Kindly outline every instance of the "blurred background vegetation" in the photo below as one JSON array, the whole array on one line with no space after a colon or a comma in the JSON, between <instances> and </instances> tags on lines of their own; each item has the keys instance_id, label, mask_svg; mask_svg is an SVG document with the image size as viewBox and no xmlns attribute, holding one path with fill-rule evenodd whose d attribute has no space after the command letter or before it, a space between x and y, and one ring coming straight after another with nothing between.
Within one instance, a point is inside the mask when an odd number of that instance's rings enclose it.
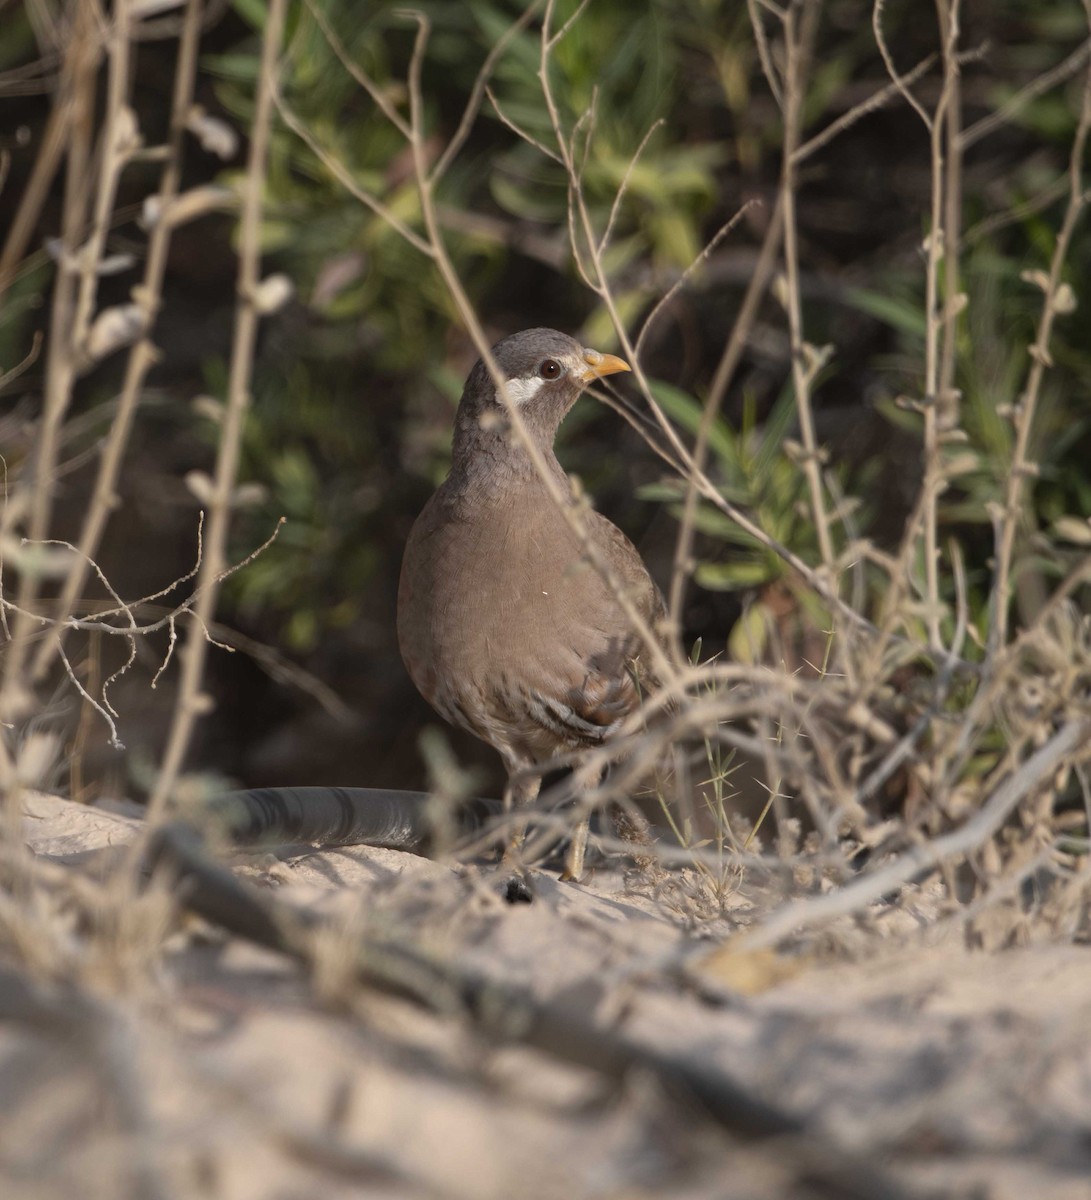
<instances>
[{"instance_id":1,"label":"blurred background vegetation","mask_svg":"<svg viewBox=\"0 0 1091 1200\"><path fill-rule=\"evenodd\" d=\"M234 557L242 558L287 516L276 543L228 583L220 620L309 671L344 702L335 713L249 655L213 653L211 686L219 703L189 761L251 785L302 783L420 786L425 778L417 747L421 727L437 722L404 675L395 645L393 612L401 550L413 518L446 469L451 418L473 354L434 267L346 190L310 146L278 121L268 175L264 269L288 275L294 299L263 324L240 477L258 486L234 525ZM668 306L647 340L644 365L673 420L692 432L773 208L780 163L780 116L762 74L746 7L728 0L592 0L554 56L553 81L568 127L595 108L584 176L587 198L602 223L635 150L653 127L620 211L609 256L620 311L635 326L740 204L756 202ZM929 141L919 118L900 100L864 118L806 164L798 196L807 341L835 348L815 390L820 440L829 447L831 478L855 501L851 529L894 547L919 484L919 418L897 399L921 394L923 246L931 173ZM967 151L959 378L968 442L957 447L957 484L942 496L942 535L963 544L974 615L984 612L992 541L989 506L1002 501L1013 432L1002 411L1019 400L1042 292L1023 276L1049 263L1083 79L1077 71ZM217 433L207 399L222 398L232 329L235 214L224 210L176 233L155 340L161 350L123 477L123 497L99 561L123 596L146 595L189 568L194 556L197 502L184 483L188 471L209 468ZM552 324L603 350L616 349L609 319L570 266L564 171L515 134L488 101L438 196L451 253L490 334ZM411 225L418 207L405 146L341 61L360 62L399 107L414 34L394 3L312 0L292 6L281 83L285 102L321 146ZM1073 515L1091 514L1091 338L1086 311L1091 231L1080 226L1065 272L1080 306L1060 319L1030 459L1040 464L1016 600L1030 612L1084 537ZM809 561L816 557L800 473L782 449L793 433L789 346L782 310L770 296L754 328L712 440L714 477L776 537ZM651 451L616 414L584 401L563 427L559 454L607 513L634 537L664 588L669 580L679 490ZM971 0L963 6L963 47L982 52L964 66L964 123L984 117L1087 39L1079 0ZM238 186L253 103L263 2L213 3L202 41L197 101L241 138L226 160L190 141L185 183ZM43 4L0 0L0 139L4 168L0 230L7 228L34 161L49 109L52 64L43 52ZM698 570L684 609L685 640L722 652L748 601L792 588L781 563L712 512L701 514ZM485 55L523 8L501 0L419 3L434 27L423 80L434 154L454 128ZM865 0L827 0L820 21L805 111L808 132L817 130L887 83ZM129 673L114 692L129 758L108 750L93 718L73 723L80 788L131 787L158 752L171 689ZM69 431L56 537L75 536L121 372L117 355L82 379ZM22 359L46 324L61 188L45 204L30 254L0 308L0 373ZM531 135L548 141L534 27L514 37L491 81L499 111ZM177 43L163 35L138 46L133 103L147 142L163 135ZM931 7L914 0L888 0L883 26L903 72L938 48ZM4 392L0 432L9 469L25 455L42 380L39 362ZM125 176L109 247L138 263L144 242L135 220L155 177L135 165ZM91 641L78 666L86 679L100 678L121 650ZM457 753L498 777L492 752L451 731ZM133 267L103 280L104 303L124 297L136 278ZM933 71L915 89L931 105L940 84Z\"/></svg>"}]
</instances>

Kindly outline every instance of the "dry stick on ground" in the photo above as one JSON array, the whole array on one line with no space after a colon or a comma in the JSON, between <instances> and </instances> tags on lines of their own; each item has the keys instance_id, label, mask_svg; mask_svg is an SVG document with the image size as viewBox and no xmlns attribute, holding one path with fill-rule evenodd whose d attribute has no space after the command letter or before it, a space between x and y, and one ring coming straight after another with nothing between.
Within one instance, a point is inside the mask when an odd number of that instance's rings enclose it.
<instances>
[{"instance_id":1,"label":"dry stick on ground","mask_svg":"<svg viewBox=\"0 0 1091 1200\"><path fill-rule=\"evenodd\" d=\"M192 102L200 28L202 0L187 0L176 66L166 158L158 193L161 215L151 232L143 281L132 293L141 311L141 336L130 349L118 405L104 446L95 485L78 544L78 551L55 606L56 625L45 637L35 655L31 672L33 680L41 679L64 636L63 624L85 583L90 562L95 555L110 514L115 506L117 482L147 370L155 361L156 351L150 340L160 302L172 229L166 213L179 191L186 121ZM125 3L118 6L118 14L125 10Z\"/></svg>"},{"instance_id":2,"label":"dry stick on ground","mask_svg":"<svg viewBox=\"0 0 1091 1200\"><path fill-rule=\"evenodd\" d=\"M200 691L207 646L204 634L213 613L218 588L216 583L226 564L226 546L244 418L250 403L250 383L257 330L260 317L258 297L262 203L266 158L273 110L274 80L286 9L286 0L270 0L265 24L241 220L235 332L230 363L227 399L218 449L204 560L198 576L199 595L183 651L179 693L164 756L149 804L150 823L163 816L198 717L207 710L208 698Z\"/></svg>"}]
</instances>

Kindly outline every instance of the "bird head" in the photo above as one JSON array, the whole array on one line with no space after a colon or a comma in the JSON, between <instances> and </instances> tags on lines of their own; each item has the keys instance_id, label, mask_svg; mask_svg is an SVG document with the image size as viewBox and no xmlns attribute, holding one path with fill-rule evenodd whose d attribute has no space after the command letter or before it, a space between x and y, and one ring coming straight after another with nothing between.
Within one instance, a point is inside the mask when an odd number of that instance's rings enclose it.
<instances>
[{"instance_id":1,"label":"bird head","mask_svg":"<svg viewBox=\"0 0 1091 1200\"><path fill-rule=\"evenodd\" d=\"M631 369L622 358L586 348L570 336L549 328L537 328L519 332L497 343L491 351L503 378L508 401L517 408L529 432L544 449L551 446L559 425L586 386L600 377ZM508 439L508 411L494 379L484 363L479 360L471 371L464 390L456 424L456 436L478 439L497 432Z\"/></svg>"}]
</instances>

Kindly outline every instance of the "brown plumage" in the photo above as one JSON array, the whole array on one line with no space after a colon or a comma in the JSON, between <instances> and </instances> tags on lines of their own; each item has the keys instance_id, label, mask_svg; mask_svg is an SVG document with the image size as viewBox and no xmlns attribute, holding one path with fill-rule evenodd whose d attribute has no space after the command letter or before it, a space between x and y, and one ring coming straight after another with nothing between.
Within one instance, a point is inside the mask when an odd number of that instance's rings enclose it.
<instances>
[{"instance_id":1,"label":"brown plumage","mask_svg":"<svg viewBox=\"0 0 1091 1200\"><path fill-rule=\"evenodd\" d=\"M539 779L525 771L563 752L601 744L640 703L641 693L654 686L643 643L546 489L523 446L510 430L503 403L485 366L479 361L470 373L456 417L451 472L416 520L405 550L398 599L398 635L402 656L415 685L443 717L482 738L502 755L509 774L508 802L528 803L537 792ZM620 359L584 349L573 339L552 329L531 329L502 340L492 351L530 434L566 496L571 486L552 449L557 428L588 382L600 376L630 368ZM588 533L643 618L655 629L665 611L663 599L631 541L603 515L587 512ZM582 845L568 869L579 873Z\"/></svg>"}]
</instances>

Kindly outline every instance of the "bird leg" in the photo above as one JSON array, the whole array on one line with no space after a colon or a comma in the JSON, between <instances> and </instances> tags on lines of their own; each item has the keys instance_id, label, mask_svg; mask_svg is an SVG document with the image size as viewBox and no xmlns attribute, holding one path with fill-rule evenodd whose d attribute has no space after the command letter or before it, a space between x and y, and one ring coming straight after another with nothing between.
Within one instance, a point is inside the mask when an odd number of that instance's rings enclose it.
<instances>
[{"instance_id":1,"label":"bird leg","mask_svg":"<svg viewBox=\"0 0 1091 1200\"><path fill-rule=\"evenodd\" d=\"M574 767L572 774L572 785L577 797L577 805L582 815L571 836L565 858L565 865L560 877L561 881L577 881L582 877L584 870L584 861L589 832L588 808L580 799L581 795L598 787L604 774L604 768L597 763Z\"/></svg>"},{"instance_id":2,"label":"bird leg","mask_svg":"<svg viewBox=\"0 0 1091 1200\"><path fill-rule=\"evenodd\" d=\"M541 775L530 770L527 764L509 764L508 780L503 795L503 805L505 817L511 817L512 813L523 813L536 801L541 785ZM524 865L521 853L525 841L527 821L523 819L511 821L502 861L505 866L522 872Z\"/></svg>"}]
</instances>

